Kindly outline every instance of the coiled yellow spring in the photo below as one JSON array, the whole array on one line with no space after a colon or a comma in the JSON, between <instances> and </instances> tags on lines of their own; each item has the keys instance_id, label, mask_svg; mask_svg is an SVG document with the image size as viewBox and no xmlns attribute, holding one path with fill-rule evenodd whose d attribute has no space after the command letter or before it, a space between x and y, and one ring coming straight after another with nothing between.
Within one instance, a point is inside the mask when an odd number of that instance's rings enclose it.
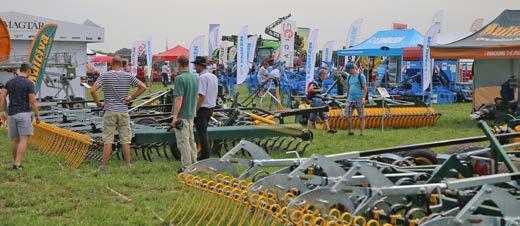
<instances>
[{"instance_id":1,"label":"coiled yellow spring","mask_svg":"<svg viewBox=\"0 0 520 226\"><path fill-rule=\"evenodd\" d=\"M400 107L396 108L365 108L365 128L376 128L382 126L396 128L421 127L426 126L434 126L440 117L442 115L435 112L435 110L431 108L421 107ZM345 117L342 109L330 109L328 113L329 119L329 124L331 128L340 128L347 129L349 124L347 116ZM352 118L352 127L359 127L360 122L357 111L354 111Z\"/></svg>"}]
</instances>

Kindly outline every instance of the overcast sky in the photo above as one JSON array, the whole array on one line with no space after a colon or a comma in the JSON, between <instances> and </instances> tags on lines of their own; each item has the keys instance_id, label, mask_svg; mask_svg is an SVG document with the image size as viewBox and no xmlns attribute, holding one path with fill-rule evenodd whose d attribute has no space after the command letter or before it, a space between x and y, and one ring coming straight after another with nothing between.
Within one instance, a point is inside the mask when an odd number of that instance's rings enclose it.
<instances>
[{"instance_id":1,"label":"overcast sky","mask_svg":"<svg viewBox=\"0 0 520 226\"><path fill-rule=\"evenodd\" d=\"M390 28L392 22L405 23L423 33L427 30L436 11L444 9L444 23L442 27L443 32L468 32L471 24L476 18L484 18L487 23L505 9L520 9L520 0L364 0L358 1L346 0L207 0L77 0L2 0L1 11L13 11L65 21L81 23L87 18L105 28L105 43L89 45L89 48L107 51L114 51L123 47L129 47L134 40L142 40L151 35L154 43L154 52L163 51L168 38L170 47L179 44L187 47L197 35L207 35L209 23L221 23L221 34L236 34L243 25L249 25L249 34L264 34L264 28L279 17L292 13L298 27L319 28L319 46L330 40L336 40L336 49L343 45L349 25L357 18L364 18L360 40L367 38L376 31Z\"/></svg>"}]
</instances>

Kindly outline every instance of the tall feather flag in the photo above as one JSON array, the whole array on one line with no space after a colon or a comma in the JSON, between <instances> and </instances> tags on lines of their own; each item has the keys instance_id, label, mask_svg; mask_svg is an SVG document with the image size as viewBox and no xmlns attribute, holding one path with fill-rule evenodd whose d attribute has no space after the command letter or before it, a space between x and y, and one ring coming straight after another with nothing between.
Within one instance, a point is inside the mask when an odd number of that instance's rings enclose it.
<instances>
[{"instance_id":1,"label":"tall feather flag","mask_svg":"<svg viewBox=\"0 0 520 226\"><path fill-rule=\"evenodd\" d=\"M309 38L306 49L307 51L305 70L306 74L306 91L309 91L307 90L309 83L311 83L314 79L314 68L316 61L316 45L317 43L319 30L317 29L313 29L310 33Z\"/></svg>"},{"instance_id":2,"label":"tall feather flag","mask_svg":"<svg viewBox=\"0 0 520 226\"><path fill-rule=\"evenodd\" d=\"M204 41L205 37L204 35L200 35L194 39L190 45L189 54L189 59L190 61L189 68L190 72L195 73L195 68L193 64L191 62L193 62L197 56L202 56L204 51Z\"/></svg>"},{"instance_id":3,"label":"tall feather flag","mask_svg":"<svg viewBox=\"0 0 520 226\"><path fill-rule=\"evenodd\" d=\"M322 60L324 64L327 63L331 63L332 61L332 53L334 49L335 41L329 41L323 46L322 51Z\"/></svg>"},{"instance_id":4,"label":"tall feather flag","mask_svg":"<svg viewBox=\"0 0 520 226\"><path fill-rule=\"evenodd\" d=\"M42 26L32 42L28 56L27 63L32 66L31 71L29 78L35 85L35 91L37 94L40 90L41 86L45 73L48 57L49 56L57 29L57 24L46 24Z\"/></svg>"},{"instance_id":5,"label":"tall feather flag","mask_svg":"<svg viewBox=\"0 0 520 226\"><path fill-rule=\"evenodd\" d=\"M349 28L347 35L346 42L346 47L349 48L355 45L357 41L357 39L360 33L362 22L363 24L363 18L358 18L353 22Z\"/></svg>"},{"instance_id":6,"label":"tall feather flag","mask_svg":"<svg viewBox=\"0 0 520 226\"><path fill-rule=\"evenodd\" d=\"M247 52L248 26L243 26L240 31L238 36L237 43L237 59L236 63L237 73L237 84L242 84L246 79L249 72L248 62L247 59L248 55Z\"/></svg>"},{"instance_id":7,"label":"tall feather flag","mask_svg":"<svg viewBox=\"0 0 520 226\"><path fill-rule=\"evenodd\" d=\"M431 82L432 76L432 60L430 57L430 47L433 42L434 38L439 32L440 28L440 24L432 24L428 31L427 32L424 38L423 45L423 55L422 76L422 90L425 91L429 86Z\"/></svg>"}]
</instances>

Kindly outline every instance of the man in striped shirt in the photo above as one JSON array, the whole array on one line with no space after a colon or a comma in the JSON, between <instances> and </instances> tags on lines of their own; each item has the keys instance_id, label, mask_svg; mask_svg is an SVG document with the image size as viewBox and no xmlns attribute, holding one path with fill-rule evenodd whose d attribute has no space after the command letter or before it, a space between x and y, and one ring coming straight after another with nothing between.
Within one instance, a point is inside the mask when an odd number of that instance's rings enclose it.
<instances>
[{"instance_id":1,"label":"man in striped shirt","mask_svg":"<svg viewBox=\"0 0 520 226\"><path fill-rule=\"evenodd\" d=\"M132 136L130 121L130 117L128 113L128 105L137 97L147 90L146 86L134 76L122 70L123 69L121 57L116 55L113 59L111 64L112 70L104 73L100 75L92 87L91 94L98 107L104 108L103 133L103 137L104 146L103 157L99 171L106 172L106 166L112 154L112 145L114 142L114 137L117 130L119 137L119 141L121 145L126 165L130 167L131 163L130 145ZM105 99L103 104L96 94L100 87L103 91ZM137 86L138 90L133 95L128 95L131 86Z\"/></svg>"}]
</instances>

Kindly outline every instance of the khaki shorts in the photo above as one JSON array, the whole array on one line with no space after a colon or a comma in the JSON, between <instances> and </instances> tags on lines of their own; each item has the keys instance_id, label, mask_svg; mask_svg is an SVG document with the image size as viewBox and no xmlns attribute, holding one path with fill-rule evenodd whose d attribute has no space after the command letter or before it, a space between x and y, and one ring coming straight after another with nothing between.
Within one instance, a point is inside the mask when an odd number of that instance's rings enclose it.
<instances>
[{"instance_id":1,"label":"khaki shorts","mask_svg":"<svg viewBox=\"0 0 520 226\"><path fill-rule=\"evenodd\" d=\"M114 136L116 135L116 131L119 136L119 140L121 144L130 144L132 137L132 132L130 122L130 117L128 113L124 112L112 112L108 111L104 113L103 136L103 142L106 144L114 144Z\"/></svg>"}]
</instances>

